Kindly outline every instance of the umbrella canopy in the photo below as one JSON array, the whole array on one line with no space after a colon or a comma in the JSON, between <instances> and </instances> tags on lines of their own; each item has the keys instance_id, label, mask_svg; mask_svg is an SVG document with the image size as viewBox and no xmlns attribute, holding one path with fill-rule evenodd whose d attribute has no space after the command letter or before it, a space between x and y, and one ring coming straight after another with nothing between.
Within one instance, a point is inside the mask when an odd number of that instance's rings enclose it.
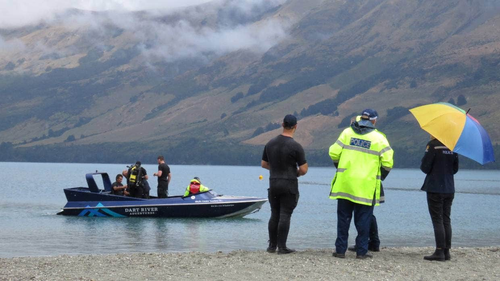
<instances>
[{"instance_id":1,"label":"umbrella canopy","mask_svg":"<svg viewBox=\"0 0 500 281\"><path fill-rule=\"evenodd\" d=\"M417 107L410 109L410 111L418 121L421 128L429 133L439 140L447 147L451 150L457 153L467 157L483 165L486 163L495 161L492 144L488 134L476 119L462 109L448 103L436 103Z\"/></svg>"}]
</instances>

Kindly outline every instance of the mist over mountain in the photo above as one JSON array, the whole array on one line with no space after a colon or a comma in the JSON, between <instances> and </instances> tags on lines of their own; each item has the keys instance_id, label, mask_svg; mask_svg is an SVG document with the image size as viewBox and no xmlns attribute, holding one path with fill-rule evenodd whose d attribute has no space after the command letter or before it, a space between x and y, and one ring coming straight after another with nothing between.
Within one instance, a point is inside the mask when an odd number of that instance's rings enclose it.
<instances>
[{"instance_id":1,"label":"mist over mountain","mask_svg":"<svg viewBox=\"0 0 500 281\"><path fill-rule=\"evenodd\" d=\"M467 110L483 124L498 151L500 128L495 121L499 119L500 51L500 2L492 0L480 1L455 0L443 1L362 0L358 1L296 0L222 0L177 9L113 10L92 11L77 9L58 10L51 17L15 27L0 24L0 152L4 161L132 162L138 159L153 162L157 154L164 154L173 164L239 164L258 165L263 145L280 131L279 126L284 115L291 112L300 119L296 139L306 147L312 165L330 165L327 150L353 115L366 108L375 108L380 116L377 127L386 134L396 153L396 167L417 167L428 137L418 125L407 109L427 103L449 102ZM466 167L478 167L466 161Z\"/></svg>"}]
</instances>

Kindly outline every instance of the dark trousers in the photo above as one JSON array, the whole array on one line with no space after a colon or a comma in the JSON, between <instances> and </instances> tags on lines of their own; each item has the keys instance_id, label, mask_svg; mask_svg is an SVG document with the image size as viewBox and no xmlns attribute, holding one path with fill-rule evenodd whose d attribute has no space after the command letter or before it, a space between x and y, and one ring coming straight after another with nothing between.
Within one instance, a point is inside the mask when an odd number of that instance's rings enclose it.
<instances>
[{"instance_id":1,"label":"dark trousers","mask_svg":"<svg viewBox=\"0 0 500 281\"><path fill-rule=\"evenodd\" d=\"M268 190L268 198L271 208L271 216L268 224L269 240L271 245L276 245L280 248L286 248L286 244L290 226L291 216L298 202L299 196L297 189L284 186L279 186L275 187L271 186ZM289 181L293 185L298 183L291 181Z\"/></svg>"},{"instance_id":2,"label":"dark trousers","mask_svg":"<svg viewBox=\"0 0 500 281\"><path fill-rule=\"evenodd\" d=\"M143 180L143 195L142 197L146 199L147 199L151 198L149 197L150 191L151 187L150 189L149 182L147 180Z\"/></svg>"},{"instance_id":3,"label":"dark trousers","mask_svg":"<svg viewBox=\"0 0 500 281\"><path fill-rule=\"evenodd\" d=\"M348 244L349 229L353 213L354 213L354 223L358 233L356 240L356 251L358 256L367 254L368 248L368 241L370 230L370 225L372 220L373 210L374 207L360 204L357 204L345 199L338 199L337 216L337 238L335 244L336 248L336 252L342 254L346 252Z\"/></svg>"},{"instance_id":4,"label":"dark trousers","mask_svg":"<svg viewBox=\"0 0 500 281\"><path fill-rule=\"evenodd\" d=\"M128 185L128 189L131 197L142 198L143 198L144 194L144 189L142 185L135 186L137 185L134 184L130 184L132 185Z\"/></svg>"},{"instance_id":5,"label":"dark trousers","mask_svg":"<svg viewBox=\"0 0 500 281\"><path fill-rule=\"evenodd\" d=\"M431 217L434 230L435 239L436 243L436 248L447 248L447 249L451 248L452 231L450 215L451 215L451 208L454 197L454 193L433 193L427 192L427 198L429 213Z\"/></svg>"},{"instance_id":6,"label":"dark trousers","mask_svg":"<svg viewBox=\"0 0 500 281\"><path fill-rule=\"evenodd\" d=\"M374 251L379 250L380 246L380 240L378 234L378 226L376 218L373 214L372 216L370 226L369 234L368 249ZM355 244L355 250L357 246Z\"/></svg>"},{"instance_id":7,"label":"dark trousers","mask_svg":"<svg viewBox=\"0 0 500 281\"><path fill-rule=\"evenodd\" d=\"M166 181L158 181L158 185L157 190L158 194L158 198L166 198L168 195L168 182Z\"/></svg>"},{"instance_id":8,"label":"dark trousers","mask_svg":"<svg viewBox=\"0 0 500 281\"><path fill-rule=\"evenodd\" d=\"M369 237L368 248L371 249L378 249L380 246L380 242L378 234L378 227L376 217L373 215L372 215L369 232Z\"/></svg>"}]
</instances>

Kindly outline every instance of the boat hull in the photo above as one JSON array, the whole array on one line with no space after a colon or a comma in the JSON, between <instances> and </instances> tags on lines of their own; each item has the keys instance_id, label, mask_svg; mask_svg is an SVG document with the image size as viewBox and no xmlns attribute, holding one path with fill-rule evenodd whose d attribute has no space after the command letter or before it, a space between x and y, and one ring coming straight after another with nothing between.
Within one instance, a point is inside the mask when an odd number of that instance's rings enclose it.
<instances>
[{"instance_id":1,"label":"boat hull","mask_svg":"<svg viewBox=\"0 0 500 281\"><path fill-rule=\"evenodd\" d=\"M210 192L197 194L189 197L175 196L174 197L145 199L113 195L108 193L94 193L85 188L71 188L65 190L66 195L68 202L59 214L63 215L72 216L105 217L153 217L176 218L212 218L241 217L258 211L267 200L263 198L228 196L220 196Z\"/></svg>"}]
</instances>

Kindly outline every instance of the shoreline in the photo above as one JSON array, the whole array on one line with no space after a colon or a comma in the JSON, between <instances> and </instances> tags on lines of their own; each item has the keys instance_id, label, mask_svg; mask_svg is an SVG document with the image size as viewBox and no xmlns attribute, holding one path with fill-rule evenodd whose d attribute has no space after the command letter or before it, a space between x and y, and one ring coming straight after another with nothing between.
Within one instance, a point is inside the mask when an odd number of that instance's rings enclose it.
<instances>
[{"instance_id":1,"label":"shoreline","mask_svg":"<svg viewBox=\"0 0 500 281\"><path fill-rule=\"evenodd\" d=\"M347 252L345 260L332 257L333 249L309 249L286 255L269 254L265 250L257 251L236 250L228 253L217 252L213 253L194 252L182 253L143 253L92 255L67 255L43 257L24 257L0 258L0 280L190 280L194 279L211 280L382 280L500 280L500 247L460 247L451 249L452 261L440 262L423 260L423 256L432 254L434 247L383 247L380 252L373 253L373 259L357 260L355 252Z\"/></svg>"}]
</instances>

